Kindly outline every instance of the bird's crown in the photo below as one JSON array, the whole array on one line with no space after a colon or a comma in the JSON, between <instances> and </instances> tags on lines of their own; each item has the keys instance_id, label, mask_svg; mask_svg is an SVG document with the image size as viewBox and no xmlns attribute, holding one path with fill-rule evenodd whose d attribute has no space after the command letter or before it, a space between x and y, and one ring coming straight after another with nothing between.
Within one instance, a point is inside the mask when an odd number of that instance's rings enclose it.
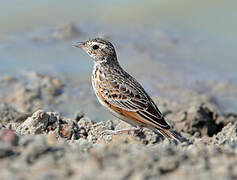
<instances>
[{"instance_id":1,"label":"bird's crown","mask_svg":"<svg viewBox=\"0 0 237 180\"><path fill-rule=\"evenodd\" d=\"M96 38L94 39L90 39L87 41L75 44L76 47L80 47L81 48L90 56L96 61L94 62L103 63L111 63L111 61L113 61L117 62L117 60L116 53L114 47L111 42L108 41L104 39L100 38Z\"/></svg>"}]
</instances>

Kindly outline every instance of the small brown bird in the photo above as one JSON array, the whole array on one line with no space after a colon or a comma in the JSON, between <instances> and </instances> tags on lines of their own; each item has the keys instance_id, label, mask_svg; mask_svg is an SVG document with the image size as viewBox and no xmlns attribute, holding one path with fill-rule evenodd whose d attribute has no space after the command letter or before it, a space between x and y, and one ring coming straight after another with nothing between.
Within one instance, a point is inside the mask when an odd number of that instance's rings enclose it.
<instances>
[{"instance_id":1,"label":"small brown bird","mask_svg":"<svg viewBox=\"0 0 237 180\"><path fill-rule=\"evenodd\" d=\"M112 44L108 41L100 38L96 38L85 42L80 42L73 45L82 49L90 56L94 59L94 66L92 76L92 85L96 95L100 103L105 107L114 115L120 119L132 125L134 128L125 129L121 130L113 131L113 134L119 134L119 133L138 130L145 127L157 132L170 139L179 139L166 121L154 102L139 83L121 67L118 61L117 57L116 52Z\"/></svg>"}]
</instances>

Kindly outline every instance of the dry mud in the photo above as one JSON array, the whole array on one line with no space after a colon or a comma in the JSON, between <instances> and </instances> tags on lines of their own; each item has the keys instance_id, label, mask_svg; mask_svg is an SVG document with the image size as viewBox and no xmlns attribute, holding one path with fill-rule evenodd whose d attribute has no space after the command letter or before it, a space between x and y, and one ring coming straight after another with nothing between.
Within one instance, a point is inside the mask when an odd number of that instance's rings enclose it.
<instances>
[{"instance_id":1,"label":"dry mud","mask_svg":"<svg viewBox=\"0 0 237 180\"><path fill-rule=\"evenodd\" d=\"M101 132L105 130L115 130L130 126L117 119L107 120L100 122L95 122L80 111L70 118L66 117L53 109L61 109L66 101L70 101L70 97L65 90L67 84L52 76L32 73L25 82L13 77L2 78L0 87L1 91L0 118L0 179L14 180L33 179L45 180L72 179L237 179L237 115L233 113L224 113L212 99L200 97L195 93L195 97L182 103L175 102L165 99L160 99L159 105L163 110L166 117L175 130L190 141L176 144L149 130L145 129L137 135L132 134L110 135Z\"/></svg>"}]
</instances>

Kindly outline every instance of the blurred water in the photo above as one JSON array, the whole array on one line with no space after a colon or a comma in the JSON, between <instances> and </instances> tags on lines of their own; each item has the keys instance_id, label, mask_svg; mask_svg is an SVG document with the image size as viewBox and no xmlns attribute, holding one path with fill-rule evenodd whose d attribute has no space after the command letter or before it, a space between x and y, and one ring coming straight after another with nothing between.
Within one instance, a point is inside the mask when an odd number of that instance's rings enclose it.
<instances>
[{"instance_id":1,"label":"blurred water","mask_svg":"<svg viewBox=\"0 0 237 180\"><path fill-rule=\"evenodd\" d=\"M107 1L103 0L98 3L98 1L65 1L53 0L49 1L43 0L36 1L24 0L15 0L7 1L1 0L0 13L0 60L4 61L4 65L0 67L1 73L15 73L15 66L22 70L25 69L45 70L71 73L84 72L88 71L88 62L80 61L76 61L75 58L87 58L80 53L69 47L70 42L36 43L29 40L30 33L41 33L41 31L49 29L56 25L70 22L74 22L83 28L89 37L100 33L112 35L116 33L110 31L117 31L121 32L119 36L111 38L118 42L122 40L129 44L130 37L137 33L139 36L138 30L149 33L150 29L158 29L177 39L182 44L174 48L179 48L180 55L178 63L173 63L173 65L190 62L199 65L197 70L205 74L207 78L215 76L215 72L225 78L236 81L237 77L236 68L237 63L235 53L237 45L237 12L236 10L237 4L235 0L222 1L218 0L214 1L210 0L192 1L186 0L174 1L170 0L136 1ZM141 41L147 41L146 37L140 36ZM137 42L133 38L133 43ZM75 63L80 63L76 67ZM211 72L209 77L208 71ZM157 52L156 49L153 54Z\"/></svg>"},{"instance_id":2,"label":"blurred water","mask_svg":"<svg viewBox=\"0 0 237 180\"><path fill-rule=\"evenodd\" d=\"M34 1L26 0L14 0L8 1L0 0L0 75L17 75L25 71L34 71L47 72L76 77L83 80L88 81L91 73L92 62L88 56L78 49L71 47L72 41L82 40L102 34L111 39L116 46L120 61L124 67L134 74L138 74L144 72L144 68L151 70L148 72L162 79L166 79L177 83L190 82L194 82L198 80L208 80L227 81L233 83L237 83L237 75L236 71L237 63L236 57L237 39L237 13L236 9L237 5L237 0L230 0L226 1L220 0L203 0L197 1L191 0L183 0L175 1L171 0L127 1L123 0L121 1L115 0L109 1L101 0L99 3L95 0L88 1L70 0L66 1L60 0L53 0L49 1L43 0ZM72 21L79 29L81 33L77 36L67 40L54 40L50 39L55 27ZM35 40L35 38L43 37L43 41Z\"/></svg>"}]
</instances>

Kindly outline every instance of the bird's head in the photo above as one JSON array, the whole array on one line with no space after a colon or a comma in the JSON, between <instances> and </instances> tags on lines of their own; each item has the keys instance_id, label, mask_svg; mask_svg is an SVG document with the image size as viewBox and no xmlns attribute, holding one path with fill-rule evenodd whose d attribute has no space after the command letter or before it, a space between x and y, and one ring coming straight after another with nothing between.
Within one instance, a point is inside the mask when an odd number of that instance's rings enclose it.
<instances>
[{"instance_id":1,"label":"bird's head","mask_svg":"<svg viewBox=\"0 0 237 180\"><path fill-rule=\"evenodd\" d=\"M115 50L112 44L108 41L101 38L96 38L83 42L79 42L73 45L76 47L78 47L84 50L87 54L93 58L95 62L100 63L111 63L111 61L113 61L117 62L117 59Z\"/></svg>"}]
</instances>

